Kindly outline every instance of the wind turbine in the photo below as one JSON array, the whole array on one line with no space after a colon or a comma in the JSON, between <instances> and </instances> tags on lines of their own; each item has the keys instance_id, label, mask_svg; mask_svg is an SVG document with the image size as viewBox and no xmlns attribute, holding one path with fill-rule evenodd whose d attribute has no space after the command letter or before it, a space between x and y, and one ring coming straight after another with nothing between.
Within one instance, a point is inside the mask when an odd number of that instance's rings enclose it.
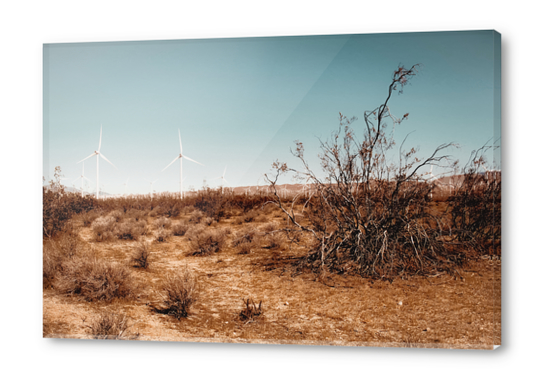
<instances>
[{"instance_id":1,"label":"wind turbine","mask_svg":"<svg viewBox=\"0 0 542 379\"><path fill-rule=\"evenodd\" d=\"M225 175L227 167L226 165L222 176L220 176L216 178L213 179L221 179L221 180L222 194L224 190L224 182L228 183L229 184L225 178Z\"/></svg>"},{"instance_id":2,"label":"wind turbine","mask_svg":"<svg viewBox=\"0 0 542 379\"><path fill-rule=\"evenodd\" d=\"M259 183L261 179L261 176L260 176L257 181L257 192L259 196L261 196L260 187Z\"/></svg>"},{"instance_id":3,"label":"wind turbine","mask_svg":"<svg viewBox=\"0 0 542 379\"><path fill-rule=\"evenodd\" d=\"M100 128L100 137L98 150L94 151L95 152L77 163L80 163L96 155L97 157L97 169L96 174L97 174L96 195L97 199L99 199L99 160L100 156L106 161L110 164L116 169L117 169L100 151L101 147L102 133L102 125Z\"/></svg>"},{"instance_id":4,"label":"wind turbine","mask_svg":"<svg viewBox=\"0 0 542 379\"><path fill-rule=\"evenodd\" d=\"M150 196L152 201L153 195L153 184L159 179L153 180L155 181L150 181L146 179L150 184Z\"/></svg>"},{"instance_id":5,"label":"wind turbine","mask_svg":"<svg viewBox=\"0 0 542 379\"><path fill-rule=\"evenodd\" d=\"M162 170L162 172L164 171L178 159L179 159L180 163L180 192L181 200L183 197L183 178L182 169L183 165L182 164L183 158L198 164L204 166L204 165L184 155L183 154L182 144L181 139L180 130L178 130L179 135L180 149L180 154L168 165Z\"/></svg>"},{"instance_id":6,"label":"wind turbine","mask_svg":"<svg viewBox=\"0 0 542 379\"><path fill-rule=\"evenodd\" d=\"M429 181L434 183L435 177L433 174L433 165L431 165L430 173L430 177ZM430 196L431 200L433 197L433 191L431 188Z\"/></svg>"},{"instance_id":7,"label":"wind turbine","mask_svg":"<svg viewBox=\"0 0 542 379\"><path fill-rule=\"evenodd\" d=\"M182 180L177 183L181 183L180 184L182 187L182 182L186 180L187 179L186 175L183 179L182 177Z\"/></svg>"},{"instance_id":8,"label":"wind turbine","mask_svg":"<svg viewBox=\"0 0 542 379\"><path fill-rule=\"evenodd\" d=\"M494 169L488 170L488 168L483 164L485 163L481 163L481 164L485 171L484 173L484 177L488 180L495 180L496 178L496 173Z\"/></svg>"},{"instance_id":9,"label":"wind turbine","mask_svg":"<svg viewBox=\"0 0 542 379\"><path fill-rule=\"evenodd\" d=\"M124 196L126 196L126 190L129 179L129 176L128 178L124 184L125 189L124 190Z\"/></svg>"},{"instance_id":10,"label":"wind turbine","mask_svg":"<svg viewBox=\"0 0 542 379\"><path fill-rule=\"evenodd\" d=\"M310 198L311 194L311 187L309 183L308 183L310 180L311 179L310 176L307 176L307 178L305 182L302 187L302 190L303 196L307 196L307 193L306 188L309 187L309 191L308 192Z\"/></svg>"},{"instance_id":11,"label":"wind turbine","mask_svg":"<svg viewBox=\"0 0 542 379\"><path fill-rule=\"evenodd\" d=\"M106 182L102 181L101 186L100 192L104 198L108 196L105 195L105 192L106 194L105 187L109 185L109 183L104 183Z\"/></svg>"},{"instance_id":12,"label":"wind turbine","mask_svg":"<svg viewBox=\"0 0 542 379\"><path fill-rule=\"evenodd\" d=\"M84 180L88 180L86 181L91 182L89 179L84 176L84 164L83 162L82 174L77 178L73 181L72 180L72 184L78 180L81 179L81 195L83 198L83 192L84 192L83 188L84 184Z\"/></svg>"}]
</instances>

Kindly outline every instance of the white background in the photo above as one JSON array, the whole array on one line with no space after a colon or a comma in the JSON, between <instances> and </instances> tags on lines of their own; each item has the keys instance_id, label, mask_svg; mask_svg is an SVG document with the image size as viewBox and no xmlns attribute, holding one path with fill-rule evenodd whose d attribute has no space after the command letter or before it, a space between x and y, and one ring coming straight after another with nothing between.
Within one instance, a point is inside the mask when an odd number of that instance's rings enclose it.
<instances>
[{"instance_id":1,"label":"white background","mask_svg":"<svg viewBox=\"0 0 542 379\"><path fill-rule=\"evenodd\" d=\"M541 148L541 129L539 95L541 66L539 14L534 1L362 1L296 2L209 1L191 2L169 1L98 1L89 2L61 1L4 1L0 7L0 151L1 205L0 284L1 375L6 378L17 377L63 378L68 377L193 377L250 378L285 377L435 377L444 378L533 377L539 375L540 295L541 250L539 241L540 199L538 164ZM503 73L503 177L504 181L503 236L503 347L495 351L470 351L326 347L237 345L176 343L45 340L41 338L41 203L42 43L286 35L494 29L502 33Z\"/></svg>"}]
</instances>

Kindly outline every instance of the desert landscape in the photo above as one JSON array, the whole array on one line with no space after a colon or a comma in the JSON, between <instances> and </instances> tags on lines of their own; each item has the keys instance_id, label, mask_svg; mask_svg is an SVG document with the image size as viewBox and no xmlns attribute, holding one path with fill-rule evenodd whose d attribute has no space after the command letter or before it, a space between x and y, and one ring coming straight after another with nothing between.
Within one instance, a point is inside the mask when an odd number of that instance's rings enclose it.
<instances>
[{"instance_id":1,"label":"desert landscape","mask_svg":"<svg viewBox=\"0 0 542 379\"><path fill-rule=\"evenodd\" d=\"M437 217L443 232L435 237L444 245L441 254L432 257L431 248L419 243L413 244L423 260L420 265L403 249L404 261L389 256L373 262L373 269L364 271L354 259L326 252L329 260L320 261L317 241L305 228L315 227L323 217L318 199L328 191L339 191L339 186L326 184L285 192L277 185L259 189L260 193L207 188L181 198L173 194L133 196L97 199L93 196L65 192L60 182L44 188L44 301L44 338L87 338L254 343L281 343L338 345L491 349L500 344L500 179L471 172L449 193L448 189L438 192L435 184L417 182L406 190L418 211L422 208L427 232ZM361 201L368 191L359 188L359 193L348 192ZM382 182L379 189L370 190L375 196L385 196Z\"/></svg>"},{"instance_id":2,"label":"desert landscape","mask_svg":"<svg viewBox=\"0 0 542 379\"><path fill-rule=\"evenodd\" d=\"M244 133L231 124L229 129L209 125L207 129L188 128L190 158L184 154L180 127L173 134L171 127L154 133L149 127L136 130L128 123L104 142L108 154L118 152L111 161L102 154L102 125L97 146L86 142L83 154L60 140L76 141L68 123L57 131L55 156L74 165L83 163L79 189L64 186L64 168L56 165L52 178L43 180L43 336L49 338L116 339L135 340L475 349L493 349L501 344L501 196L500 139L487 116L476 133L458 134L476 148L459 159L453 155L460 145L442 140L449 130L443 117L440 131L426 128L423 147L408 139L413 130L401 128L411 114L399 105L395 114L389 107L423 67L419 64L393 69L376 107L351 117L339 112L334 127L325 129L327 137L309 138L312 129L285 128L282 138L247 123ZM119 190L119 160L140 178L136 194ZM266 159L283 140L294 144L287 155L277 148L278 158ZM188 99L206 107L207 92ZM95 170L95 184L85 176L85 163ZM221 86L223 81L207 82L207 71L202 70L202 82ZM185 187L186 180L195 183L196 178L203 178L203 185ZM174 186L171 178L176 165L180 174ZM163 183L164 192L156 189L159 174ZM261 137L260 147L252 147L252 140ZM117 189L113 194L103 191L105 185ZM277 94L276 113L283 106ZM145 118L155 114L142 107ZM351 59L361 59L351 48ZM227 172L227 161L236 162ZM307 139L288 139L299 134ZM164 56L178 50L165 49ZM411 103L421 113L423 106ZM96 190L85 190L85 182ZM99 173L102 160L108 163ZM245 185L229 184L229 179ZM74 89L67 84L66 94Z\"/></svg>"},{"instance_id":3,"label":"desert landscape","mask_svg":"<svg viewBox=\"0 0 542 379\"><path fill-rule=\"evenodd\" d=\"M66 223L65 229L53 238L44 240L44 336L62 338L131 338L145 340L320 344L424 347L489 348L500 344L500 255L479 255L452 274L444 273L424 277L408 276L391 281L330 272L323 275L304 268L301 264L307 250L290 240L281 230L287 223L283 214L266 197L224 196L216 191L209 191L207 197L228 203L235 201L258 204L249 210L227 205L218 221L192 205L182 206L183 202L176 198L104 200L75 216ZM166 291L168 280L177 275L190 290L180 308Z\"/></svg>"}]
</instances>

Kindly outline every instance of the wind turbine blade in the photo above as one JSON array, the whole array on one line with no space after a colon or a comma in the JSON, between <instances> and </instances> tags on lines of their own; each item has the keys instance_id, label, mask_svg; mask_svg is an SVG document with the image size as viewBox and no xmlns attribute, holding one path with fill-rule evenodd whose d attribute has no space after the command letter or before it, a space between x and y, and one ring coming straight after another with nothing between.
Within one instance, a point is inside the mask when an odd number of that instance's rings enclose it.
<instances>
[{"instance_id":1,"label":"wind turbine blade","mask_svg":"<svg viewBox=\"0 0 542 379\"><path fill-rule=\"evenodd\" d=\"M225 177L225 173L226 173L227 166L225 166L225 171L224 169L223 177Z\"/></svg>"},{"instance_id":2,"label":"wind turbine blade","mask_svg":"<svg viewBox=\"0 0 542 379\"><path fill-rule=\"evenodd\" d=\"M101 124L100 131L100 135L99 146L98 150L99 152L101 148L102 134L102 126Z\"/></svg>"},{"instance_id":3,"label":"wind turbine blade","mask_svg":"<svg viewBox=\"0 0 542 379\"><path fill-rule=\"evenodd\" d=\"M180 146L180 150L182 156L182 150L183 152L181 138L180 129L178 129L179 138Z\"/></svg>"},{"instance_id":4,"label":"wind turbine blade","mask_svg":"<svg viewBox=\"0 0 542 379\"><path fill-rule=\"evenodd\" d=\"M156 181L157 182L158 179L152 182L153 185Z\"/></svg>"},{"instance_id":5,"label":"wind turbine blade","mask_svg":"<svg viewBox=\"0 0 542 379\"><path fill-rule=\"evenodd\" d=\"M76 181L80 179L81 177L77 178L76 179L72 181L72 184Z\"/></svg>"},{"instance_id":6,"label":"wind turbine blade","mask_svg":"<svg viewBox=\"0 0 542 379\"><path fill-rule=\"evenodd\" d=\"M228 184L231 184L224 178L222 178L224 181L225 182Z\"/></svg>"},{"instance_id":7,"label":"wind turbine blade","mask_svg":"<svg viewBox=\"0 0 542 379\"><path fill-rule=\"evenodd\" d=\"M89 182L92 183L92 181L86 177L84 176L81 177L83 178Z\"/></svg>"},{"instance_id":8,"label":"wind turbine blade","mask_svg":"<svg viewBox=\"0 0 542 379\"><path fill-rule=\"evenodd\" d=\"M183 158L186 159L190 160L191 161L200 165L204 166L204 165L188 157L183 155Z\"/></svg>"},{"instance_id":9,"label":"wind turbine blade","mask_svg":"<svg viewBox=\"0 0 542 379\"><path fill-rule=\"evenodd\" d=\"M161 172L165 171L168 167L172 165L178 158L179 160L179 156L177 156L173 161L164 168Z\"/></svg>"},{"instance_id":10,"label":"wind turbine blade","mask_svg":"<svg viewBox=\"0 0 542 379\"><path fill-rule=\"evenodd\" d=\"M100 156L114 167L118 170L118 168L114 165L102 154L100 154Z\"/></svg>"},{"instance_id":11,"label":"wind turbine blade","mask_svg":"<svg viewBox=\"0 0 542 379\"><path fill-rule=\"evenodd\" d=\"M82 162L85 161L85 160L90 158L98 154L95 152L93 153L87 157L82 160L78 162L77 163L77 164Z\"/></svg>"}]
</instances>

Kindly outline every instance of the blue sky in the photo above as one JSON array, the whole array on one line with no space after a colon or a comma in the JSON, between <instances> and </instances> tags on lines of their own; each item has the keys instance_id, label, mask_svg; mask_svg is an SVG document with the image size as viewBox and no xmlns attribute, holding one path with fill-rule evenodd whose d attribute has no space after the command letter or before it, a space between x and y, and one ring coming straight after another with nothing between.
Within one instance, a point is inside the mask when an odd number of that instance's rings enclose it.
<instances>
[{"instance_id":1,"label":"blue sky","mask_svg":"<svg viewBox=\"0 0 542 379\"><path fill-rule=\"evenodd\" d=\"M163 41L50 44L44 46L44 177L51 178L55 166L61 166L64 176L73 180L81 174L82 164L75 164L97 149L101 124L103 128L101 151L118 169L100 161L100 187L108 193L124 193L123 183L129 178L127 193L149 193L149 180L156 180L155 191L179 191L179 169L178 162L161 172L179 153L178 128L182 135L184 155L203 163L203 167L188 161L183 162L184 189L200 188L205 179L210 186L220 185L219 177L227 165L226 178L231 186L255 185L276 158L295 167L297 163L290 152L295 140L303 141L312 167L318 167L319 138L325 140L338 127L338 113L360 118L353 126L362 137L364 111L373 109L384 101L393 71L401 64L409 67L419 62L424 66L401 95L394 94L389 106L394 115L410 114L409 119L397 127L395 135L399 142L412 131L405 146L420 147L420 157L427 156L441 143L456 142L462 147L448 151L464 164L472 151L500 134L500 35L491 31L348 35ZM85 161L85 175L92 180L91 191L96 189L96 162L94 158Z\"/></svg>"}]
</instances>

